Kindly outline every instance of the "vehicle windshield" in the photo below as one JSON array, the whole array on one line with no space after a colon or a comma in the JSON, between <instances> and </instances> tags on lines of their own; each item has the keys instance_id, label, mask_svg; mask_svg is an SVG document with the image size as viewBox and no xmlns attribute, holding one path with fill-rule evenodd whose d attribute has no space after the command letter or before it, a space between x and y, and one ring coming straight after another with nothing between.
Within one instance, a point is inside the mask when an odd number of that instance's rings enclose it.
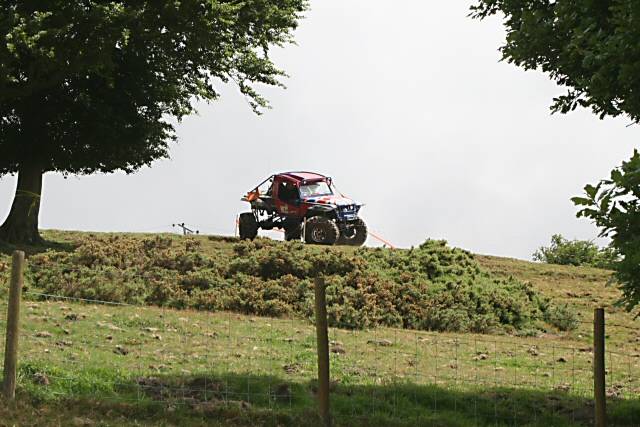
<instances>
[{"instance_id":1,"label":"vehicle windshield","mask_svg":"<svg viewBox=\"0 0 640 427\"><path fill-rule=\"evenodd\" d=\"M327 182L322 181L312 183L303 185L300 186L300 195L304 198L308 197L329 195L333 194L331 189Z\"/></svg>"}]
</instances>

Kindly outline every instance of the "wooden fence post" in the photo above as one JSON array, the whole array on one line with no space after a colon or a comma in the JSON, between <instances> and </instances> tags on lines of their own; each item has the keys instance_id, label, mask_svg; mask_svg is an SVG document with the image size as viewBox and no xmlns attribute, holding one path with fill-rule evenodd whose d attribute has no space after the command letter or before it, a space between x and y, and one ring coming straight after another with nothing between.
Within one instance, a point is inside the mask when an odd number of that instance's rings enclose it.
<instances>
[{"instance_id":1,"label":"wooden fence post","mask_svg":"<svg viewBox=\"0 0 640 427\"><path fill-rule=\"evenodd\" d=\"M25 254L21 251L14 251L12 261L12 268L7 315L7 322L3 387L3 394L5 398L10 401L15 399L17 364L18 343L19 331L19 316L21 295L23 284L23 274Z\"/></svg>"},{"instance_id":2,"label":"wooden fence post","mask_svg":"<svg viewBox=\"0 0 640 427\"><path fill-rule=\"evenodd\" d=\"M317 342L318 364L318 392L319 414L325 426L331 426L329 389L330 383L330 373L328 329L325 287L325 282L323 278L317 278L314 280L315 294L315 302Z\"/></svg>"},{"instance_id":3,"label":"wooden fence post","mask_svg":"<svg viewBox=\"0 0 640 427\"><path fill-rule=\"evenodd\" d=\"M593 363L594 371L594 396L595 404L594 423L595 427L606 427L606 406L605 373L605 317L603 308L596 308L594 311L594 359Z\"/></svg>"}]
</instances>

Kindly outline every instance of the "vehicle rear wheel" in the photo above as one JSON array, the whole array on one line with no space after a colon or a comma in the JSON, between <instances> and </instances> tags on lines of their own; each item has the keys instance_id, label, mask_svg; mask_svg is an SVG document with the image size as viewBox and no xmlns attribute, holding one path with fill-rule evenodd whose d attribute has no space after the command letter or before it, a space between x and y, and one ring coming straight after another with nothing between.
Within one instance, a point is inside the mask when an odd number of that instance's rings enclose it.
<instances>
[{"instance_id":1,"label":"vehicle rear wheel","mask_svg":"<svg viewBox=\"0 0 640 427\"><path fill-rule=\"evenodd\" d=\"M335 244L338 240L340 236L340 232L338 227L334 221L328 218L319 216L314 216L307 220L305 228L305 239L306 243L314 244L331 245Z\"/></svg>"},{"instance_id":2,"label":"vehicle rear wheel","mask_svg":"<svg viewBox=\"0 0 640 427\"><path fill-rule=\"evenodd\" d=\"M340 237L337 243L339 245L362 246L365 242L368 236L368 232L366 224L360 217L354 223L349 225L346 229L341 232Z\"/></svg>"},{"instance_id":3,"label":"vehicle rear wheel","mask_svg":"<svg viewBox=\"0 0 640 427\"><path fill-rule=\"evenodd\" d=\"M250 212L240 214L239 221L239 231L240 239L245 240L253 240L257 236L258 230L258 224L254 214Z\"/></svg>"},{"instance_id":4,"label":"vehicle rear wheel","mask_svg":"<svg viewBox=\"0 0 640 427\"><path fill-rule=\"evenodd\" d=\"M284 227L284 235L285 241L289 241L300 240L302 233L302 225L299 221L294 223L286 224Z\"/></svg>"}]
</instances>

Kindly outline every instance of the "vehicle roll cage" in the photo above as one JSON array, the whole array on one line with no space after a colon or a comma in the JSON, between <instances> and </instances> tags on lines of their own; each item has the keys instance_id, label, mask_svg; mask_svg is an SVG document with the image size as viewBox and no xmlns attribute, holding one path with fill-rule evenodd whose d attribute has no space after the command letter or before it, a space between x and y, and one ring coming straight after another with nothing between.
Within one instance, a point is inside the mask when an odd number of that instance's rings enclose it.
<instances>
[{"instance_id":1,"label":"vehicle roll cage","mask_svg":"<svg viewBox=\"0 0 640 427\"><path fill-rule=\"evenodd\" d=\"M316 178L297 180L289 175L302 174L310 174L319 175L311 172L301 171L297 171L295 172L289 172L277 174L273 174L261 182L251 190L247 193L249 194L254 192L258 190L261 186L269 181L273 181L277 176L288 176L291 180L297 181L296 184L301 185L317 182L327 182L331 187L333 183L332 178L328 176L324 176L320 175Z\"/></svg>"}]
</instances>

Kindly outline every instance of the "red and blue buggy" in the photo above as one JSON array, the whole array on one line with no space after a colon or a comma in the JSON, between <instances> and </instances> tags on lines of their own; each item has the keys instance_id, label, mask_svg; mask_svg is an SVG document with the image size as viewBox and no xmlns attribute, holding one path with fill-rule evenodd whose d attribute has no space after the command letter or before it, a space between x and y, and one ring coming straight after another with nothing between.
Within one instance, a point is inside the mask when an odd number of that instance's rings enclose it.
<instances>
[{"instance_id":1,"label":"red and blue buggy","mask_svg":"<svg viewBox=\"0 0 640 427\"><path fill-rule=\"evenodd\" d=\"M316 173L308 172L287 172L270 176L243 197L243 201L250 203L252 211L239 214L239 233L241 239L254 239L260 230L284 229L285 240L298 240L302 238L308 243L328 245L347 245L360 246L364 244L367 238L367 226L359 215L362 204L357 203L336 191L332 178Z\"/></svg>"}]
</instances>

